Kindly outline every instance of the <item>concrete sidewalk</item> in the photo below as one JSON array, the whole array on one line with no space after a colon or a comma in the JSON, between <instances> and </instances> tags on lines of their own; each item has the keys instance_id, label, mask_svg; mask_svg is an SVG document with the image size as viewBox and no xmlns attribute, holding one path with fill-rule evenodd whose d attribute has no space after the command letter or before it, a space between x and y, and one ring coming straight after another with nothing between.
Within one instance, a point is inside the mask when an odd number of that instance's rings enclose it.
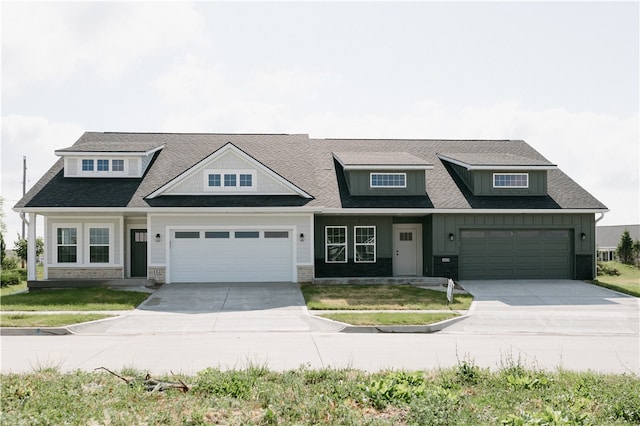
<instances>
[{"instance_id":1,"label":"concrete sidewalk","mask_svg":"<svg viewBox=\"0 0 640 426\"><path fill-rule=\"evenodd\" d=\"M475 297L467 318L447 328L442 332L455 333L511 334L516 333L539 334L596 335L638 335L640 331L640 299L580 281L564 280L494 280L490 281L460 281L461 286Z\"/></svg>"}]
</instances>

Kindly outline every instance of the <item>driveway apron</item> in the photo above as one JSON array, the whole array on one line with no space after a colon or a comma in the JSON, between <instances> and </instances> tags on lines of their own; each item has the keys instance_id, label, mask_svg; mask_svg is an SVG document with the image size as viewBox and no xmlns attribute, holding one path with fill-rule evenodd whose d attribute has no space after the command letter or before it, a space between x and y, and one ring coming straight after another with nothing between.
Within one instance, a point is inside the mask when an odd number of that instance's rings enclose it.
<instances>
[{"instance_id":1,"label":"driveway apron","mask_svg":"<svg viewBox=\"0 0 640 426\"><path fill-rule=\"evenodd\" d=\"M289 331L293 332L316 331L337 331L343 326L311 316L308 312L298 285L290 282L277 283L180 283L164 285L134 311L121 317L77 325L69 327L75 334L110 334L119 335L142 334L230 332L250 332Z\"/></svg>"},{"instance_id":2,"label":"driveway apron","mask_svg":"<svg viewBox=\"0 0 640 426\"><path fill-rule=\"evenodd\" d=\"M489 280L485 281L461 281L460 285L475 297L467 318L446 328L443 332L450 333L486 333L490 334L509 333L561 334L576 335L611 335L638 334L640 330L640 299L579 281L565 280Z\"/></svg>"}]
</instances>

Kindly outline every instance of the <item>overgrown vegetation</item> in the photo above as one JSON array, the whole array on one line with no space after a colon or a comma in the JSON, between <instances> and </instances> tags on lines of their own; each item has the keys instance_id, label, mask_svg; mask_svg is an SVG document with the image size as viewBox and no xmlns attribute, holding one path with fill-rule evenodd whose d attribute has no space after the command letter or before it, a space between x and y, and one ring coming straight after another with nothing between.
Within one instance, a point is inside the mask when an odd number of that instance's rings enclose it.
<instances>
[{"instance_id":1,"label":"overgrown vegetation","mask_svg":"<svg viewBox=\"0 0 640 426\"><path fill-rule=\"evenodd\" d=\"M150 294L140 292L116 290L104 288L75 288L73 289L47 290L39 290L34 292L14 294L2 296L0 300L0 310L5 311L83 311L106 310L132 310L147 298Z\"/></svg>"},{"instance_id":2,"label":"overgrown vegetation","mask_svg":"<svg viewBox=\"0 0 640 426\"><path fill-rule=\"evenodd\" d=\"M302 285L301 289L308 308L316 310L468 310L472 300L472 296L467 294L455 294L453 304L448 304L445 291L440 291L420 288L408 285Z\"/></svg>"},{"instance_id":3,"label":"overgrown vegetation","mask_svg":"<svg viewBox=\"0 0 640 426\"><path fill-rule=\"evenodd\" d=\"M594 283L601 286L628 294L638 297L640 297L640 268L633 265L629 265L618 262L598 262L598 276Z\"/></svg>"},{"instance_id":4,"label":"overgrown vegetation","mask_svg":"<svg viewBox=\"0 0 640 426\"><path fill-rule=\"evenodd\" d=\"M64 374L51 367L28 374L7 374L0 376L2 403L1 424L128 425L132 424L233 425L345 424L354 425L600 425L640 424L640 379L631 375L605 375L562 371L551 373L526 368L518 362L511 362L495 372L480 368L466 359L453 368L435 371L389 371L371 374L356 370L310 369L304 367L279 374L259 366L230 371L209 368L193 376L168 376L165 380L192 385L188 391L148 392L140 380L128 384L106 372L76 372ZM144 377L144 373L129 369L121 372L123 376Z\"/></svg>"}]
</instances>

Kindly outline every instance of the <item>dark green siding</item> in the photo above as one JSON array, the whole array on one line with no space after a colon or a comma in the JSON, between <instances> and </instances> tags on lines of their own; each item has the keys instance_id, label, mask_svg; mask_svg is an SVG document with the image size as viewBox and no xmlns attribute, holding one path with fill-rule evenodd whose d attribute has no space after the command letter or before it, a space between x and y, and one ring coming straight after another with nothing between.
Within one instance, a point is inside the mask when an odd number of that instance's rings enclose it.
<instances>
[{"instance_id":1,"label":"dark green siding","mask_svg":"<svg viewBox=\"0 0 640 426\"><path fill-rule=\"evenodd\" d=\"M473 195L480 196L484 195L493 196L511 196L515 195L536 196L542 196L547 195L547 173L545 170L539 171L513 171L513 173L528 173L529 177L529 188L493 188L493 173L511 173L507 171L475 170L471 171L457 165L450 165L453 169L471 191Z\"/></svg>"},{"instance_id":2,"label":"dark green siding","mask_svg":"<svg viewBox=\"0 0 640 426\"><path fill-rule=\"evenodd\" d=\"M400 195L404 196L411 195L423 195L426 193L425 184L425 174L424 170L414 170L408 171L402 170L373 172L376 173L406 173L407 188L370 188L370 175L373 171L357 170L351 170L346 172L346 177L351 195L358 195L362 196L379 195L387 196L392 195Z\"/></svg>"}]
</instances>

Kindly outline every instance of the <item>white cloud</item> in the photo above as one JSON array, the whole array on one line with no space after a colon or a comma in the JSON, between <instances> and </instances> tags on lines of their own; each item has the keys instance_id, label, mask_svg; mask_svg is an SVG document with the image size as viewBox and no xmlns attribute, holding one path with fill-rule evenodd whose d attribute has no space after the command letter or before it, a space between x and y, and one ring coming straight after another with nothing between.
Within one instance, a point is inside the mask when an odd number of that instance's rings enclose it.
<instances>
[{"instance_id":1,"label":"white cloud","mask_svg":"<svg viewBox=\"0 0 640 426\"><path fill-rule=\"evenodd\" d=\"M55 162L59 158L54 155L54 150L72 145L83 133L81 126L71 123L52 122L42 117L13 115L2 116L2 147L0 163L1 163L2 195L4 199L3 209L8 230L6 236L11 243L21 228L21 222L17 213L10 210L22 196L22 176L23 156L27 156L27 192Z\"/></svg>"},{"instance_id":2,"label":"white cloud","mask_svg":"<svg viewBox=\"0 0 640 426\"><path fill-rule=\"evenodd\" d=\"M3 90L17 90L24 82L45 81L49 84L67 79L80 72L107 79L119 77L126 69L147 55L165 53L173 47L204 42L204 22L191 3L103 2L60 3L10 2L3 5L2 30L3 70Z\"/></svg>"}]
</instances>

